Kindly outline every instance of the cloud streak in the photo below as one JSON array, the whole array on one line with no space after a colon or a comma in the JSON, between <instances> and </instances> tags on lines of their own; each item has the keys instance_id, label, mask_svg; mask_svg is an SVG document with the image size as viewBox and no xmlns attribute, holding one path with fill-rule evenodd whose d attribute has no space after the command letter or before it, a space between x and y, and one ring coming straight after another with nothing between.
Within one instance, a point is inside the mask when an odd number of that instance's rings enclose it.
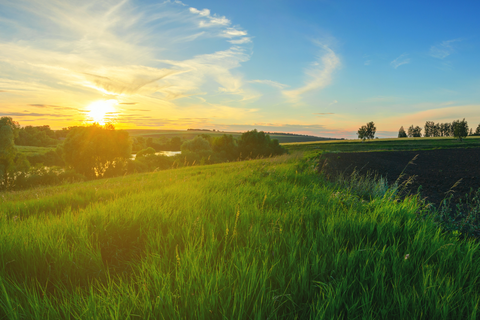
<instances>
[{"instance_id":1,"label":"cloud streak","mask_svg":"<svg viewBox=\"0 0 480 320\"><path fill-rule=\"evenodd\" d=\"M249 83L256 83L268 85L279 89L283 89L287 87L289 87L289 85L283 84L275 81L269 80L250 80Z\"/></svg>"},{"instance_id":2,"label":"cloud streak","mask_svg":"<svg viewBox=\"0 0 480 320\"><path fill-rule=\"evenodd\" d=\"M454 51L453 43L461 41L463 39L454 39L450 40L444 41L438 45L435 46L431 46L430 51L430 56L440 59L444 59L453 53Z\"/></svg>"},{"instance_id":3,"label":"cloud streak","mask_svg":"<svg viewBox=\"0 0 480 320\"><path fill-rule=\"evenodd\" d=\"M407 56L407 54L403 54L401 55L392 61L390 63L391 66L396 69L400 66L403 65L410 63L410 59L405 57Z\"/></svg>"},{"instance_id":4,"label":"cloud streak","mask_svg":"<svg viewBox=\"0 0 480 320\"><path fill-rule=\"evenodd\" d=\"M325 87L331 83L332 77L333 72L340 66L340 60L333 50L325 45L320 45L323 53L323 55L319 55L318 60L311 64L311 66L305 72L309 79L305 84L305 85L299 88L291 90L284 90L283 94L294 101L304 94L311 91L321 89Z\"/></svg>"}]
</instances>

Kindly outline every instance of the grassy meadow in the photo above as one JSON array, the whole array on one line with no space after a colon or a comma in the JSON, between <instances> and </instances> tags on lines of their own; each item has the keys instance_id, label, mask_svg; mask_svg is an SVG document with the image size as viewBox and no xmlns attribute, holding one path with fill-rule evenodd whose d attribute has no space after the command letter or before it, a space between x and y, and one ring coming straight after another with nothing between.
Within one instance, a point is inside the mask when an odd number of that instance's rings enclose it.
<instances>
[{"instance_id":1,"label":"grassy meadow","mask_svg":"<svg viewBox=\"0 0 480 320\"><path fill-rule=\"evenodd\" d=\"M27 156L35 155L38 154L42 155L50 151L55 151L55 147L45 147L27 146L15 146L17 150L17 152L21 153Z\"/></svg>"},{"instance_id":2,"label":"grassy meadow","mask_svg":"<svg viewBox=\"0 0 480 320\"><path fill-rule=\"evenodd\" d=\"M480 260L479 245L471 241L460 241L454 234L443 234L437 225L423 217L423 208L417 198L397 199L395 188L388 188L385 181L358 180L337 185L327 182L315 172L315 159L295 154L269 159L190 167L52 187L0 194L0 319L369 319L478 319L480 296Z\"/></svg>"},{"instance_id":3,"label":"grassy meadow","mask_svg":"<svg viewBox=\"0 0 480 320\"><path fill-rule=\"evenodd\" d=\"M318 151L341 152L355 152L378 151L396 151L419 150L442 149L459 148L480 147L480 136L469 136L461 142L452 137L440 137L400 138L382 139L368 140L363 142L357 139L353 140L341 140L310 142L302 142L282 143L282 145L290 151L301 151L305 152Z\"/></svg>"}]
</instances>

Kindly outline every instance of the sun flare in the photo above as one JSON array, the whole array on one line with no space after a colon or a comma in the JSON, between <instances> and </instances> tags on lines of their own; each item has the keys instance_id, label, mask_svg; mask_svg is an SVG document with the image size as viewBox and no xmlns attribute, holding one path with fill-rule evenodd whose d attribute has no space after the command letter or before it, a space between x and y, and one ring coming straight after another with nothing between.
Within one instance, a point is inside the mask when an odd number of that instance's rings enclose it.
<instances>
[{"instance_id":1,"label":"sun flare","mask_svg":"<svg viewBox=\"0 0 480 320\"><path fill-rule=\"evenodd\" d=\"M118 101L114 99L108 100L102 100L93 102L86 108L89 110L87 114L88 121L96 122L101 125L113 121L117 115L117 111L115 107L118 103Z\"/></svg>"}]
</instances>

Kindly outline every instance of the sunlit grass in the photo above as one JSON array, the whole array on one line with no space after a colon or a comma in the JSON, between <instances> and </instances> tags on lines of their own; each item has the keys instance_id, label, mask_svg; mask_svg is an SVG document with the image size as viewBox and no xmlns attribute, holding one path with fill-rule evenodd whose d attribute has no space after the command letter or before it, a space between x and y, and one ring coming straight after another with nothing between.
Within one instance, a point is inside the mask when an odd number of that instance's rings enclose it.
<instances>
[{"instance_id":1,"label":"sunlit grass","mask_svg":"<svg viewBox=\"0 0 480 320\"><path fill-rule=\"evenodd\" d=\"M453 235L443 235L434 223L419 218L420 203L414 197L394 202L395 191L370 180L364 180L362 186L329 184L313 172L314 163L299 159L297 154L270 159L186 168L5 194L0 195L0 316L10 319L336 319L374 318L383 319L475 319L480 299L480 256L477 243L458 241Z\"/></svg>"}]
</instances>

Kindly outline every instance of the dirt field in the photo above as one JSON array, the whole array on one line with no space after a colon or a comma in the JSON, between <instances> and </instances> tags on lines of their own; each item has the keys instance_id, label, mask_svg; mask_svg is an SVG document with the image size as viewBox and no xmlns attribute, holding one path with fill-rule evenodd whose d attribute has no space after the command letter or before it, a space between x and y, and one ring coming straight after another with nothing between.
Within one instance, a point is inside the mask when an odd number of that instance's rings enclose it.
<instances>
[{"instance_id":1,"label":"dirt field","mask_svg":"<svg viewBox=\"0 0 480 320\"><path fill-rule=\"evenodd\" d=\"M462 179L458 186L454 188L454 196L455 202L461 197L470 192L470 189L477 190L480 186L480 148L470 148L466 149L452 149L407 151L373 152L341 153L326 153L321 158L327 160L327 164L324 168L324 172L331 177L341 172L351 174L354 169L360 173L375 172L387 178L390 184L396 181L403 170L406 176L416 176L413 184L408 189L415 193L421 185L421 197L426 197L428 201L438 205L445 195L458 180ZM417 154L418 158L412 164L406 166Z\"/></svg>"}]
</instances>

